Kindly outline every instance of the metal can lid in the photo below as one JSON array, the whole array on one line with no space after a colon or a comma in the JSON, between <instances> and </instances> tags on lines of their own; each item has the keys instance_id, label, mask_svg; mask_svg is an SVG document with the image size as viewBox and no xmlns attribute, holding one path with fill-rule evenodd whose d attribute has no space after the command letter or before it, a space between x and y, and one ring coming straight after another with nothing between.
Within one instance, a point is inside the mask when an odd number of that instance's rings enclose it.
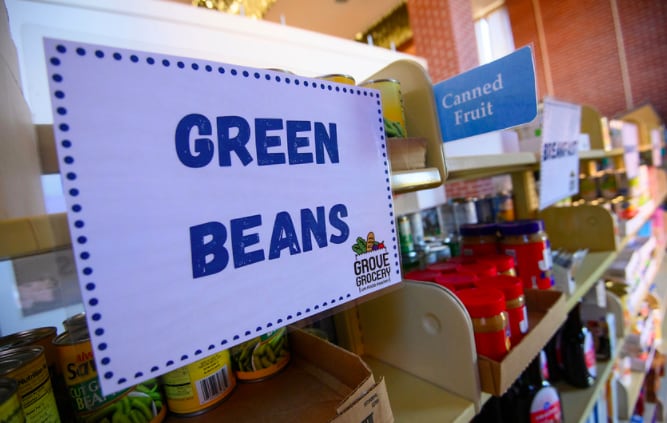
<instances>
[{"instance_id":1,"label":"metal can lid","mask_svg":"<svg viewBox=\"0 0 667 423\"><path fill-rule=\"evenodd\" d=\"M358 85L363 86L379 83L386 82L396 83L394 84L400 84L400 83L397 79L389 78L381 78L379 79L367 80L362 82Z\"/></svg>"},{"instance_id":2,"label":"metal can lid","mask_svg":"<svg viewBox=\"0 0 667 423\"><path fill-rule=\"evenodd\" d=\"M354 81L354 77L350 75L341 73L331 73L333 74L328 74L317 76L316 79L322 79L333 78L337 77L349 79L353 81Z\"/></svg>"},{"instance_id":3,"label":"metal can lid","mask_svg":"<svg viewBox=\"0 0 667 423\"><path fill-rule=\"evenodd\" d=\"M47 337L55 338L57 330L57 327L40 327L42 328L37 328L13 333L0 338L0 351L21 346L31 345Z\"/></svg>"},{"instance_id":4,"label":"metal can lid","mask_svg":"<svg viewBox=\"0 0 667 423\"><path fill-rule=\"evenodd\" d=\"M41 346L26 346L5 350L0 352L0 376L8 374L18 369L27 363L35 359L44 353L44 348Z\"/></svg>"}]
</instances>

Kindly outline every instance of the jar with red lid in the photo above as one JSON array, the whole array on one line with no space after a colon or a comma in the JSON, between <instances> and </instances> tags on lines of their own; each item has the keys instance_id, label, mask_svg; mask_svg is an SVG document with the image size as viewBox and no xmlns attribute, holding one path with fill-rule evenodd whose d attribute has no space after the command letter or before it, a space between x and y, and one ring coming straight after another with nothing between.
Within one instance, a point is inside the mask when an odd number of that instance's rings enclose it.
<instances>
[{"instance_id":1,"label":"jar with red lid","mask_svg":"<svg viewBox=\"0 0 667 423\"><path fill-rule=\"evenodd\" d=\"M434 270L424 269L422 270L415 270L404 273L403 278L408 280L423 281L435 282L435 278L441 274L440 272Z\"/></svg>"},{"instance_id":2,"label":"jar with red lid","mask_svg":"<svg viewBox=\"0 0 667 423\"><path fill-rule=\"evenodd\" d=\"M495 254L491 255L488 255L476 257L476 262L488 263L493 264L496 268L498 274L503 275L516 276L515 265L515 260L512 256L504 254Z\"/></svg>"},{"instance_id":3,"label":"jar with red lid","mask_svg":"<svg viewBox=\"0 0 667 423\"><path fill-rule=\"evenodd\" d=\"M505 305L509 320L509 324L511 336L510 338L512 345L516 345L528 331L529 324L522 280L518 277L506 275L499 275L489 278L482 278L474 284L481 288L495 288L501 290L505 296Z\"/></svg>"},{"instance_id":4,"label":"jar with red lid","mask_svg":"<svg viewBox=\"0 0 667 423\"><path fill-rule=\"evenodd\" d=\"M459 265L457 262L453 262L449 260L445 261L442 261L430 264L426 266L426 270L433 271L441 273L452 273L456 272Z\"/></svg>"},{"instance_id":5,"label":"jar with red lid","mask_svg":"<svg viewBox=\"0 0 667 423\"><path fill-rule=\"evenodd\" d=\"M471 288L454 292L465 307L471 317L477 353L496 361L501 361L511 348L510 333L504 295L498 288Z\"/></svg>"},{"instance_id":6,"label":"jar with red lid","mask_svg":"<svg viewBox=\"0 0 667 423\"><path fill-rule=\"evenodd\" d=\"M457 269L460 273L461 271L470 272L476 274L480 278L497 276L498 272L496 267L494 264L478 261L474 261L476 262L461 264Z\"/></svg>"},{"instance_id":7,"label":"jar with red lid","mask_svg":"<svg viewBox=\"0 0 667 423\"><path fill-rule=\"evenodd\" d=\"M464 224L460 226L459 231L461 238L461 254L464 256L476 256L490 254L496 254L498 246L497 228L496 224Z\"/></svg>"},{"instance_id":8,"label":"jar with red lid","mask_svg":"<svg viewBox=\"0 0 667 423\"><path fill-rule=\"evenodd\" d=\"M479 279L474 273L468 272L457 272L455 273L447 273L441 274L435 278L434 282L447 288L452 291L456 291L464 289L472 288L475 286L475 282Z\"/></svg>"},{"instance_id":9,"label":"jar with red lid","mask_svg":"<svg viewBox=\"0 0 667 423\"><path fill-rule=\"evenodd\" d=\"M514 257L516 262L516 273L523 281L525 288L547 289L552 287L554 283L552 272L552 259L549 240L544 228L543 220L522 220L498 224L498 229L501 236L500 244L501 252Z\"/></svg>"}]
</instances>

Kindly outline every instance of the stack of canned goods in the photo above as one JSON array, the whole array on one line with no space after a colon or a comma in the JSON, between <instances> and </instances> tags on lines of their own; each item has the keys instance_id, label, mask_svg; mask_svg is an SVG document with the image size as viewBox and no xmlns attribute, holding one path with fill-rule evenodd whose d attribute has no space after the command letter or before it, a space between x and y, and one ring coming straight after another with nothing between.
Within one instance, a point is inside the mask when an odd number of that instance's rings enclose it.
<instances>
[{"instance_id":1,"label":"stack of canned goods","mask_svg":"<svg viewBox=\"0 0 667 423\"><path fill-rule=\"evenodd\" d=\"M228 350L224 350L155 378L107 396L102 395L93 355L93 350L84 313L80 313L63 321L65 331L58 335L56 327L44 327L16 333L0 338L0 423L28 422L53 423L74 421L84 423L140 422L158 423L163 421L168 412L180 416L192 416L208 412L228 398L237 385L237 380L252 382L264 380L280 372L290 361L287 328L282 328L254 338Z\"/></svg>"}]
</instances>

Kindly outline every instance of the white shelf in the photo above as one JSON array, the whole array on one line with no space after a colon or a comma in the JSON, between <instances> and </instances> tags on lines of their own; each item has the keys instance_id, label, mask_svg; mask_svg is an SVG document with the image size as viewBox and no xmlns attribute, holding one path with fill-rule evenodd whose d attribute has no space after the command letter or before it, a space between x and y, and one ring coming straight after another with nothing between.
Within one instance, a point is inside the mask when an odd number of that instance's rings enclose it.
<instances>
[{"instance_id":1,"label":"white shelf","mask_svg":"<svg viewBox=\"0 0 667 423\"><path fill-rule=\"evenodd\" d=\"M363 357L364 361L369 365L376 378L384 377L393 413L397 423L428 423L438 421L442 422L463 423L469 422L476 415L474 403L452 394L435 385L414 376L402 370L370 357Z\"/></svg>"},{"instance_id":2,"label":"white shelf","mask_svg":"<svg viewBox=\"0 0 667 423\"><path fill-rule=\"evenodd\" d=\"M511 173L535 168L539 161L534 153L522 152L520 153L511 153L492 155L459 156L457 157L445 157L445 161L448 169L448 181L470 179L486 177Z\"/></svg>"},{"instance_id":3,"label":"white shelf","mask_svg":"<svg viewBox=\"0 0 667 423\"><path fill-rule=\"evenodd\" d=\"M441 185L442 181L440 171L436 168L425 168L416 170L391 172L391 183L392 191L396 193L411 191L416 187L428 187Z\"/></svg>"},{"instance_id":4,"label":"white shelf","mask_svg":"<svg viewBox=\"0 0 667 423\"><path fill-rule=\"evenodd\" d=\"M579 156L580 160L595 160L599 159L615 157L616 156L620 156L624 154L624 150L620 148L616 148L618 149L604 150L597 149L584 151L579 151Z\"/></svg>"}]
</instances>

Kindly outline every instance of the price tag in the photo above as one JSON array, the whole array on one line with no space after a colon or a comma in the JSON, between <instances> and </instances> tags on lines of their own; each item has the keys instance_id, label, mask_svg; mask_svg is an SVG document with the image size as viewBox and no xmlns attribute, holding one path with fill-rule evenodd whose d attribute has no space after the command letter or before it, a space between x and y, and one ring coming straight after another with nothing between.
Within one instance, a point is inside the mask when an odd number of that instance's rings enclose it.
<instances>
[{"instance_id":1,"label":"price tag","mask_svg":"<svg viewBox=\"0 0 667 423\"><path fill-rule=\"evenodd\" d=\"M532 121L537 116L537 104L535 74L532 49L527 46L493 62L481 66L434 85L434 93L443 141L446 142L507 128Z\"/></svg>"},{"instance_id":2,"label":"price tag","mask_svg":"<svg viewBox=\"0 0 667 423\"><path fill-rule=\"evenodd\" d=\"M579 169L578 142L580 134L581 106L548 98L544 100L540 176L539 210L541 210L555 203L560 200L577 193L579 189Z\"/></svg>"},{"instance_id":3,"label":"price tag","mask_svg":"<svg viewBox=\"0 0 667 423\"><path fill-rule=\"evenodd\" d=\"M48 39L45 44L57 146L76 263L98 372L105 395L185 365L269 331L358 298L401 280L380 96L378 91L273 71L125 49Z\"/></svg>"}]
</instances>

